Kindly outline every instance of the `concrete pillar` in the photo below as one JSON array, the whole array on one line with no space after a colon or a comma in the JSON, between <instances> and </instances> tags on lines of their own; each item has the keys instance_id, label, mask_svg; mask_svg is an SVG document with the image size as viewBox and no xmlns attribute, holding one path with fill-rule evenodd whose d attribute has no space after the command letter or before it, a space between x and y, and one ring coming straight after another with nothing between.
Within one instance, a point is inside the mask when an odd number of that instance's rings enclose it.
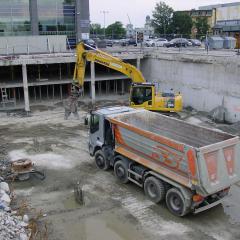
<instances>
[{"instance_id":1,"label":"concrete pillar","mask_svg":"<svg viewBox=\"0 0 240 240\"><path fill-rule=\"evenodd\" d=\"M62 85L60 85L60 100L64 99L63 98L63 92Z\"/></svg>"},{"instance_id":2,"label":"concrete pillar","mask_svg":"<svg viewBox=\"0 0 240 240\"><path fill-rule=\"evenodd\" d=\"M92 60L91 62L91 93L92 103L94 106L95 102L95 97L96 99L95 94L95 64Z\"/></svg>"},{"instance_id":3,"label":"concrete pillar","mask_svg":"<svg viewBox=\"0 0 240 240\"><path fill-rule=\"evenodd\" d=\"M38 11L37 0L30 0L29 3L30 20L31 24L31 29L32 35L39 35L38 17Z\"/></svg>"},{"instance_id":4,"label":"concrete pillar","mask_svg":"<svg viewBox=\"0 0 240 240\"><path fill-rule=\"evenodd\" d=\"M49 86L47 84L47 91L46 89L47 99L49 99Z\"/></svg>"},{"instance_id":5,"label":"concrete pillar","mask_svg":"<svg viewBox=\"0 0 240 240\"><path fill-rule=\"evenodd\" d=\"M61 63L59 63L59 79L62 80L62 74L61 67Z\"/></svg>"},{"instance_id":6,"label":"concrete pillar","mask_svg":"<svg viewBox=\"0 0 240 240\"><path fill-rule=\"evenodd\" d=\"M25 106L25 110L26 112L30 112L29 96L28 85L27 72L27 68L26 64L22 64L22 70L23 84L24 96Z\"/></svg>"},{"instance_id":7,"label":"concrete pillar","mask_svg":"<svg viewBox=\"0 0 240 240\"><path fill-rule=\"evenodd\" d=\"M139 69L140 71L141 65L141 60L138 56L137 61L137 69Z\"/></svg>"},{"instance_id":8,"label":"concrete pillar","mask_svg":"<svg viewBox=\"0 0 240 240\"><path fill-rule=\"evenodd\" d=\"M76 0L75 13L76 32L76 41L78 42L84 38L89 38L90 26L90 21L89 4L89 0Z\"/></svg>"},{"instance_id":9,"label":"concrete pillar","mask_svg":"<svg viewBox=\"0 0 240 240\"><path fill-rule=\"evenodd\" d=\"M124 90L124 81L126 80L121 80L121 91L122 95L123 95L125 91Z\"/></svg>"},{"instance_id":10,"label":"concrete pillar","mask_svg":"<svg viewBox=\"0 0 240 240\"><path fill-rule=\"evenodd\" d=\"M34 87L34 97L36 103L37 100L36 87L34 85L33 89Z\"/></svg>"},{"instance_id":11,"label":"concrete pillar","mask_svg":"<svg viewBox=\"0 0 240 240\"><path fill-rule=\"evenodd\" d=\"M21 99L20 91L19 87L18 89L17 87L17 92L18 94L17 93L18 96L19 103Z\"/></svg>"},{"instance_id":12,"label":"concrete pillar","mask_svg":"<svg viewBox=\"0 0 240 240\"><path fill-rule=\"evenodd\" d=\"M42 95L41 86L39 86L39 93L40 101L42 101Z\"/></svg>"},{"instance_id":13,"label":"concrete pillar","mask_svg":"<svg viewBox=\"0 0 240 240\"><path fill-rule=\"evenodd\" d=\"M55 97L55 89L53 84L52 87L52 91L53 101Z\"/></svg>"}]
</instances>

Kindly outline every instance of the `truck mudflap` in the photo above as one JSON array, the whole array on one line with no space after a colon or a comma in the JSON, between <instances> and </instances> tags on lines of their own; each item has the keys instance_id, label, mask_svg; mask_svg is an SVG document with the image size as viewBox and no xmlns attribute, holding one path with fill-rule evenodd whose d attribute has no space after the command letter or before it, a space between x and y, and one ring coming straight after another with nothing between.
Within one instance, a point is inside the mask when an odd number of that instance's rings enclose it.
<instances>
[{"instance_id":1,"label":"truck mudflap","mask_svg":"<svg viewBox=\"0 0 240 240\"><path fill-rule=\"evenodd\" d=\"M197 214L201 212L205 211L218 205L222 203L222 202L225 197L222 198L212 203L206 203L206 205L201 207L194 210L193 214Z\"/></svg>"}]
</instances>

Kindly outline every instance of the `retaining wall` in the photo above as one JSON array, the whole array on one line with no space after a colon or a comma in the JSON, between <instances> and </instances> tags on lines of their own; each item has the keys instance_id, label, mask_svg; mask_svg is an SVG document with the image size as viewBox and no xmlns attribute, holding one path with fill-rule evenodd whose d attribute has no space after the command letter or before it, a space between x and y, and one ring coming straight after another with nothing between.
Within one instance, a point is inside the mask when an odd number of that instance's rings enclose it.
<instances>
[{"instance_id":1,"label":"retaining wall","mask_svg":"<svg viewBox=\"0 0 240 240\"><path fill-rule=\"evenodd\" d=\"M209 112L219 107L220 106L226 108L227 112L225 114L226 120L232 122L240 121L240 56L206 56L189 55L181 53L153 53L142 61L142 70L145 77L148 81L154 82L158 82L163 91L169 91L172 87L175 91L179 91L183 94L184 102L184 106L191 106L199 111L204 111Z\"/></svg>"}]
</instances>

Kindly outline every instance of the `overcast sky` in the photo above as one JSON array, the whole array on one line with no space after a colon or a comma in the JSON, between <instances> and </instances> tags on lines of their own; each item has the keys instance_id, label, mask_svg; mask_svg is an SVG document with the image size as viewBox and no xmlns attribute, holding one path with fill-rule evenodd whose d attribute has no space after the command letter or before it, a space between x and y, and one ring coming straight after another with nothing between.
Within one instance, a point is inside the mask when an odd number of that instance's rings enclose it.
<instances>
[{"instance_id":1,"label":"overcast sky","mask_svg":"<svg viewBox=\"0 0 240 240\"><path fill-rule=\"evenodd\" d=\"M159 0L90 0L90 18L92 23L100 23L103 27L104 20L103 13L100 12L104 10L110 12L106 14L106 26L114 22L119 20L125 24L129 23L127 15L128 14L132 23L136 27L142 27L144 24L146 15L151 15L152 11ZM175 10L186 10L195 8L196 10L200 6L215 4L222 3L237 2L233 0L184 0L186 1L178 0L166 0L165 2Z\"/></svg>"}]
</instances>

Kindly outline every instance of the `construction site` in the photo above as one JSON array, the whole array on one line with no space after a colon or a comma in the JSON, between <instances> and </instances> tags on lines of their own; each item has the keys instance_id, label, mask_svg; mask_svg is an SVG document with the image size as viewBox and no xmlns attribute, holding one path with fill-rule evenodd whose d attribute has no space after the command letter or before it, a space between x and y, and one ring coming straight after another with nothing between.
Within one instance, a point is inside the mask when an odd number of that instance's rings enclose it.
<instances>
[{"instance_id":1,"label":"construction site","mask_svg":"<svg viewBox=\"0 0 240 240\"><path fill-rule=\"evenodd\" d=\"M93 47L81 41L72 49L67 36L53 36L0 37L0 224L0 240L16 239L21 240L35 239L44 240L94 240L98 239L111 240L175 239L180 240L202 239L213 240L231 240L240 239L240 138L240 56L237 49L207 50L203 47L172 48L146 47L141 44L134 46ZM78 34L82 34L84 23L80 24Z\"/></svg>"}]
</instances>

